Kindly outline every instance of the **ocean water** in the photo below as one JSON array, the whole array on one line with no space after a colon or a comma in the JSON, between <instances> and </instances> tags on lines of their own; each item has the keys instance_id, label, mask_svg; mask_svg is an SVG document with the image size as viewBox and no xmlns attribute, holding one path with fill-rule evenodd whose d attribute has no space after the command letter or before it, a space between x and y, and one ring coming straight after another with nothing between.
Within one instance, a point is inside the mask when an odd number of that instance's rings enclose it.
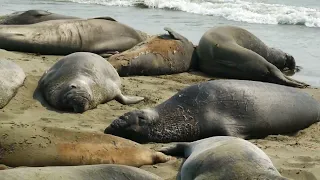
<instances>
[{"instance_id":1,"label":"ocean water","mask_svg":"<svg viewBox=\"0 0 320 180\"><path fill-rule=\"evenodd\" d=\"M163 27L170 27L186 37L195 44L197 44L204 32L213 27L221 25L235 25L246 29L253 33L270 46L279 48L295 57L298 66L302 66L302 70L294 75L293 78L310 84L316 87L320 87L320 0L0 0L0 15L11 13L15 11L19 11L33 9L39 9L46 10L57 13L87 18L101 16L110 16L121 22L140 30L151 34L164 33Z\"/></svg>"}]
</instances>

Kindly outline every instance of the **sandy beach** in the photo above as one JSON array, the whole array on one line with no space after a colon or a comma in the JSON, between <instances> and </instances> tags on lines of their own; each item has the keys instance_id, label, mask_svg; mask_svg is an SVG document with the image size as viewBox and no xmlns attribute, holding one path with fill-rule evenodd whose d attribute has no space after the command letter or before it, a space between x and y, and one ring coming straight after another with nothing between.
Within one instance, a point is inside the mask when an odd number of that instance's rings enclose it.
<instances>
[{"instance_id":1,"label":"sandy beach","mask_svg":"<svg viewBox=\"0 0 320 180\"><path fill-rule=\"evenodd\" d=\"M87 111L82 114L78 114L58 111L48 106L44 100L35 91L39 80L44 72L49 69L61 56L46 56L0 50L0 58L8 59L13 61L22 67L27 76L23 85L18 91L15 97L9 103L6 107L0 110L0 123L32 123L50 127L57 127L103 133L104 129L117 117L126 112L136 109L140 109L148 107L152 107L164 101L186 86L199 82L206 81L210 79L198 73L183 73L174 75L154 76L150 76L122 77L122 90L124 94L131 95L136 95L145 97L144 101L140 103L132 105L123 105L115 101L100 105L95 109ZM313 180L320 179L320 122L291 136L276 135L270 136L264 139L254 140L250 140L267 153L281 174L287 177L297 180ZM151 166L143 166L141 168L154 173L164 178L170 180L174 179L182 162L182 158L164 163ZM313 89L310 88L301 90L310 94L319 101L320 99L320 89ZM144 144L146 146L157 149L165 144Z\"/></svg>"}]
</instances>

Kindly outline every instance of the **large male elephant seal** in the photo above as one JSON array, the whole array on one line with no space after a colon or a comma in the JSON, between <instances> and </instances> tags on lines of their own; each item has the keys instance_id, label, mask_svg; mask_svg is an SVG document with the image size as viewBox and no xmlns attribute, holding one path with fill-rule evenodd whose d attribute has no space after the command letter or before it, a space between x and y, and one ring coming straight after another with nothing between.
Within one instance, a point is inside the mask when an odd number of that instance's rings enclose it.
<instances>
[{"instance_id":1,"label":"large male elephant seal","mask_svg":"<svg viewBox=\"0 0 320 180\"><path fill-rule=\"evenodd\" d=\"M188 159L183 163L177 179L180 180L244 180L252 179L257 180L288 180L279 173L268 156L263 151L253 144L248 141L239 138L227 136L217 136L189 143L179 143L173 146L162 148L162 153L181 156Z\"/></svg>"},{"instance_id":2,"label":"large male elephant seal","mask_svg":"<svg viewBox=\"0 0 320 180\"><path fill-rule=\"evenodd\" d=\"M115 68L118 72L120 76L141 75L158 75L179 73L188 71L192 65L192 56L194 51L194 47L192 43L187 39L181 35L167 27L163 28L170 34L165 34L152 37L128 50L121 53L111 56L108 60Z\"/></svg>"},{"instance_id":3,"label":"large male elephant seal","mask_svg":"<svg viewBox=\"0 0 320 180\"><path fill-rule=\"evenodd\" d=\"M137 44L143 41L137 31L128 26L113 20L109 17L97 17L99 18L85 19L57 20L53 20L27 25L0 25L0 48L7 50L54 55L67 55L71 53L82 51L87 52L91 52L99 54L105 57L124 51L131 48Z\"/></svg>"},{"instance_id":4,"label":"large male elephant seal","mask_svg":"<svg viewBox=\"0 0 320 180\"><path fill-rule=\"evenodd\" d=\"M156 175L141 169L134 167L119 165L103 164L105 165L91 165L73 166L39 167L28 167L11 169L3 171L0 171L0 177L4 180L57 180L57 179L62 180L123 180L125 179L130 180L159 180L163 179Z\"/></svg>"},{"instance_id":5,"label":"large male elephant seal","mask_svg":"<svg viewBox=\"0 0 320 180\"><path fill-rule=\"evenodd\" d=\"M74 110L74 112L83 112L89 109L95 108L99 104L107 102L114 99L123 104L130 104L137 103L143 100L143 97L133 96L124 96L121 92L120 88L121 84L121 80L117 72L112 65L100 56L92 53L84 52L78 52L65 56L56 63L47 71L44 74L39 81L39 89L50 105L61 110Z\"/></svg>"},{"instance_id":6,"label":"large male elephant seal","mask_svg":"<svg viewBox=\"0 0 320 180\"><path fill-rule=\"evenodd\" d=\"M291 87L268 83L254 81L236 80L215 80L192 85L182 90L164 102L155 107L141 110L136 110L126 113L113 121L111 125L105 129L105 133L111 134L127 138L139 142L162 142L185 141L192 141L208 137L221 135L228 136L234 136L248 139L253 138L260 138L272 134L283 134L292 133L305 128L320 120L320 103L314 99L309 95Z\"/></svg>"},{"instance_id":7,"label":"large male elephant seal","mask_svg":"<svg viewBox=\"0 0 320 180\"><path fill-rule=\"evenodd\" d=\"M199 69L205 73L214 76L219 77L250 80L270 82L284 85L303 88L309 85L290 78L284 75L280 70L283 70L287 68L291 70L295 69L295 61L293 57L278 49L270 48L254 35L245 29L233 26L222 26L210 29L202 36L196 49L199 61Z\"/></svg>"},{"instance_id":8,"label":"large male elephant seal","mask_svg":"<svg viewBox=\"0 0 320 180\"><path fill-rule=\"evenodd\" d=\"M0 109L6 106L9 102L15 95L18 89L18 88L22 86L26 76L23 70L23 69L13 62L8 60L2 59L0 59Z\"/></svg>"},{"instance_id":9,"label":"large male elephant seal","mask_svg":"<svg viewBox=\"0 0 320 180\"><path fill-rule=\"evenodd\" d=\"M32 24L41 22L46 21L52 20L69 19L80 19L77 17L69 16L57 14L50 12L42 10L28 10L26 11L21 11L15 12L11 14L5 15L0 17L0 25L17 25Z\"/></svg>"},{"instance_id":10,"label":"large male elephant seal","mask_svg":"<svg viewBox=\"0 0 320 180\"><path fill-rule=\"evenodd\" d=\"M165 162L171 159L169 157L160 152L157 152L132 141L111 135L107 135L100 133L78 131L56 128L42 127L34 125L24 124L0 124L0 131L1 136L0 143L0 163L1 163L10 167L27 166L35 167L48 166L72 166L81 165L104 164L119 164L139 167L143 165L150 165Z\"/></svg>"}]
</instances>

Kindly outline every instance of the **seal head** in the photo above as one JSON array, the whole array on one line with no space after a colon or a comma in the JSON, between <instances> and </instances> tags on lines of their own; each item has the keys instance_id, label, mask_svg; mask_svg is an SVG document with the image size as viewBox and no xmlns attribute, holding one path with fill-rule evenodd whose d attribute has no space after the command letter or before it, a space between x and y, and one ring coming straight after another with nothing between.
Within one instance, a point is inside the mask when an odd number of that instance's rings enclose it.
<instances>
[{"instance_id":1,"label":"seal head","mask_svg":"<svg viewBox=\"0 0 320 180\"><path fill-rule=\"evenodd\" d=\"M151 133L149 127L156 123L159 118L159 117L158 113L152 110L146 109L144 110L136 110L126 113L113 121L105 130L104 133L107 134L111 134L113 135L136 140L140 142L147 142Z\"/></svg>"}]
</instances>

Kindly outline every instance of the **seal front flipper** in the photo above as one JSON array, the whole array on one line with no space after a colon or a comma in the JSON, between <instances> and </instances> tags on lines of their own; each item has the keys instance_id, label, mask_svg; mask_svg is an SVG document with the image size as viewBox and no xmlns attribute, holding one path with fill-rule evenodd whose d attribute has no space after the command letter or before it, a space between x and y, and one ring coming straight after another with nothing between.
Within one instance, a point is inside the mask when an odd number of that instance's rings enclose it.
<instances>
[{"instance_id":1,"label":"seal front flipper","mask_svg":"<svg viewBox=\"0 0 320 180\"><path fill-rule=\"evenodd\" d=\"M112 21L116 21L117 22L115 19L108 16L105 16L101 17L96 17L91 19L100 19Z\"/></svg>"},{"instance_id":2,"label":"seal front flipper","mask_svg":"<svg viewBox=\"0 0 320 180\"><path fill-rule=\"evenodd\" d=\"M124 96L123 94L119 94L115 99L120 103L125 105L138 103L139 102L145 99L143 98L145 97L133 96Z\"/></svg>"},{"instance_id":3,"label":"seal front flipper","mask_svg":"<svg viewBox=\"0 0 320 180\"><path fill-rule=\"evenodd\" d=\"M170 146L164 147L162 147L159 151L167 155L175 156L184 157L185 157L184 153L185 149L188 145L187 143L178 143Z\"/></svg>"},{"instance_id":4,"label":"seal front flipper","mask_svg":"<svg viewBox=\"0 0 320 180\"><path fill-rule=\"evenodd\" d=\"M170 35L172 37L177 40L185 40L185 38L176 32L171 29L172 28L166 27L163 29L168 32Z\"/></svg>"},{"instance_id":5,"label":"seal front flipper","mask_svg":"<svg viewBox=\"0 0 320 180\"><path fill-rule=\"evenodd\" d=\"M273 74L274 77L269 77L274 79L271 79L271 80L280 84L289 86L301 88L305 88L309 86L311 86L307 84L296 80L295 80L284 75L280 70L270 63L273 67L269 68L270 73Z\"/></svg>"}]
</instances>

